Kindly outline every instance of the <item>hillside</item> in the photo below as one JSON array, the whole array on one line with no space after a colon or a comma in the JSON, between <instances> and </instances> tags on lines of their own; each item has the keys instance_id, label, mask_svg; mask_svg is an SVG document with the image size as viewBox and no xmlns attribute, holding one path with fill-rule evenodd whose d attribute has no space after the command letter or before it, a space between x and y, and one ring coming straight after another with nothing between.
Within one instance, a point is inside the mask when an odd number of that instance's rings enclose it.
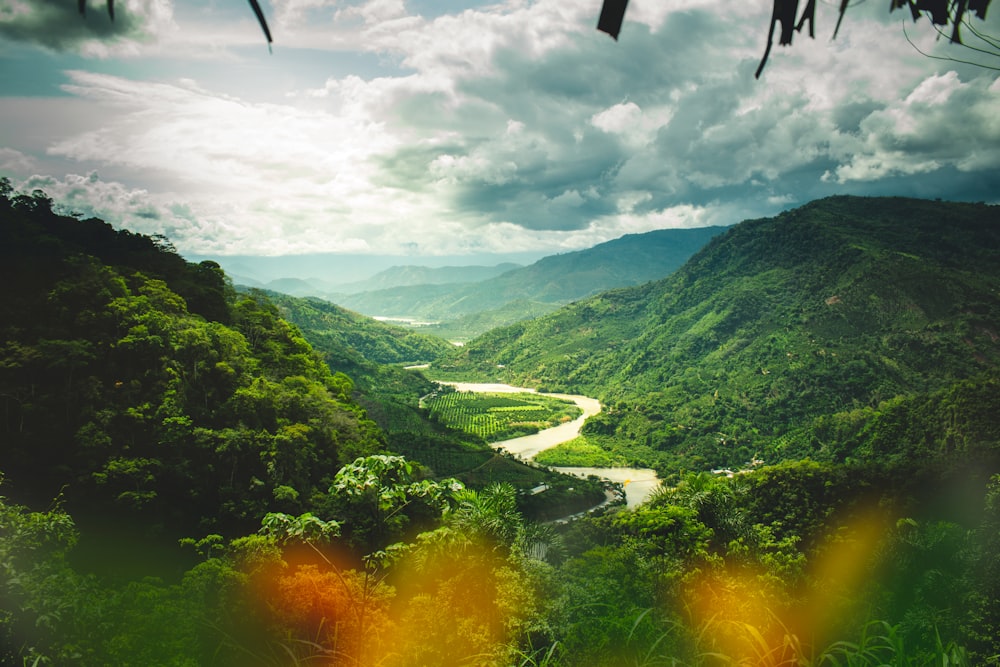
<instances>
[{"instance_id":1,"label":"hillside","mask_svg":"<svg viewBox=\"0 0 1000 667\"><path fill-rule=\"evenodd\" d=\"M454 320L486 311L497 311L513 303L561 305L608 289L639 284L668 275L725 228L707 228L659 230L642 234L628 235L584 250L546 257L529 266L513 270L491 279L469 284L435 285L413 285L357 294L336 294L329 297L346 308L370 315L417 318L436 322ZM464 333L483 333L484 328L473 328ZM475 327L478 320L466 320L470 326ZM480 326L489 326L495 320L486 320Z\"/></svg>"},{"instance_id":2,"label":"hillside","mask_svg":"<svg viewBox=\"0 0 1000 667\"><path fill-rule=\"evenodd\" d=\"M48 505L54 498L84 521L141 542L154 536L167 541L198 532L235 533L256 528L265 511L301 511L306 501L326 492L336 469L358 456L385 451L384 434L352 398L352 381L342 373L332 373L296 329L280 318L273 305L254 295L237 295L216 263L189 264L164 240L116 230L98 219L80 220L56 214L44 194L0 198L0 277L7 288L0 302L0 439L0 470L5 478L5 494L19 501Z\"/></svg>"},{"instance_id":3,"label":"hillside","mask_svg":"<svg viewBox=\"0 0 1000 667\"><path fill-rule=\"evenodd\" d=\"M351 294L414 285L433 285L478 282L490 279L512 270L519 269L521 265L513 263L502 263L494 266L458 266L432 267L408 265L394 266L377 273L366 280L335 285L337 294Z\"/></svg>"},{"instance_id":4,"label":"hillside","mask_svg":"<svg viewBox=\"0 0 1000 667\"><path fill-rule=\"evenodd\" d=\"M278 306L284 316L309 335L312 342L322 338L328 339L328 348L341 350L346 355L353 352L370 361L380 364L416 364L430 361L451 351L452 346L441 338L419 333L409 329L380 322L350 311L318 298L296 298L278 293L268 293L269 298Z\"/></svg>"},{"instance_id":5,"label":"hillside","mask_svg":"<svg viewBox=\"0 0 1000 667\"><path fill-rule=\"evenodd\" d=\"M997 387L975 379L996 376L1000 357L1000 208L987 206L893 198L877 199L837 197L816 202L773 218L743 222L717 238L668 279L634 288L613 291L573 304L540 319L489 332L460 350L440 372L474 372L503 380L552 389L581 391L601 398L610 408L585 429L595 443L661 469L742 465L756 456L770 462L787 456L788 438L817 419L860 409L871 409L873 419L888 402L942 390L966 379L990 398ZM823 453L795 443L795 452L843 459L855 453L849 448Z\"/></svg>"},{"instance_id":6,"label":"hillside","mask_svg":"<svg viewBox=\"0 0 1000 667\"><path fill-rule=\"evenodd\" d=\"M0 276L7 285L0 311L0 664L162 664L541 665L587 667L629 664L989 664L999 652L1000 460L1000 382L997 378L995 208L828 199L773 220L746 222L710 246L671 280L601 294L541 320L490 333L524 378L559 380L524 343L546 344L544 364L587 361L589 389L611 398L606 416L591 421L587 442L670 463L705 464L713 453L697 435L707 418L733 431L708 433L708 442L725 447L743 421L760 419L758 385L800 363L810 375L798 390L853 406L810 418L799 403L771 393L782 419L767 453L792 459L729 478L704 472L678 475L640 507L611 506L565 524L533 524L591 507L606 494L599 482L544 473L445 427L448 422L476 434L523 431L571 418L564 406L536 397L439 395L427 402L436 419L422 416L415 400L431 386L424 376L371 360L427 359L445 343L367 320L319 300L235 291L217 264L182 260L168 242L57 214L44 194L20 195L0 178ZM843 255L822 278L837 290L810 311L809 274L839 251ZM686 451L652 446L679 412L685 410ZM478 341L453 366L500 372ZM833 373L843 360L891 360L870 373ZM853 312L830 318L828 309L860 303ZM947 232L930 236L931 220L946 220ZM824 346L809 355L788 346L794 343Z\"/></svg>"},{"instance_id":7,"label":"hillside","mask_svg":"<svg viewBox=\"0 0 1000 667\"><path fill-rule=\"evenodd\" d=\"M379 322L316 298L299 298L271 292L270 297L284 317L298 328L331 369L354 379L354 397L385 433L392 450L423 461L439 463L434 469L441 474L457 474L468 468L477 467L493 455L482 441L465 437L432 421L418 408L419 398L432 392L437 386L419 373L405 370L401 364L416 364L432 360L451 351L452 346L443 340ZM440 466L443 451L453 453L451 465Z\"/></svg>"}]
</instances>

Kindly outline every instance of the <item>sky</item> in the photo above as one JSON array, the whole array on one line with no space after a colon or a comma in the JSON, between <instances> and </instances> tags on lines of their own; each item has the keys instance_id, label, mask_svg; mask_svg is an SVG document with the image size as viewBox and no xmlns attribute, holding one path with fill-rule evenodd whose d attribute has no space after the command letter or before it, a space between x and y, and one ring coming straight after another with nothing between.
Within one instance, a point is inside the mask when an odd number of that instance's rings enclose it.
<instances>
[{"instance_id":1,"label":"sky","mask_svg":"<svg viewBox=\"0 0 1000 667\"><path fill-rule=\"evenodd\" d=\"M889 12L889 0L867 0L850 8L834 41L837 1L819 0L815 40L798 33L792 47L775 46L760 80L753 76L764 50L771 8L767 0L631 0L618 41L595 29L602 0L515 0L491 2L449 0L262 0L275 43L269 48L248 3L242 0L117 0L112 23L103 0L91 0L82 18L74 0L0 0L0 172L21 192L43 189L64 211L97 218L140 233L166 235L183 256L285 256L323 253L401 257L400 263L421 263L418 258L543 256L585 248L628 234L664 228L735 224L836 194L891 195L997 203L1000 191L1000 58L946 43L925 19L913 23L907 11ZM975 26L1000 36L1000 6ZM977 60L994 70L954 61Z\"/></svg>"}]
</instances>

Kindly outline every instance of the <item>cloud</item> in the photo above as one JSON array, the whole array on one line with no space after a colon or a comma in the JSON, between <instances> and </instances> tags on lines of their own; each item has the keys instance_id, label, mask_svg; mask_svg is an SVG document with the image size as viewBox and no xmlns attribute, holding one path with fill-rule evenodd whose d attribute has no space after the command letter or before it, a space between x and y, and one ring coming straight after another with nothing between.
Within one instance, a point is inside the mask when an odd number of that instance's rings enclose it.
<instances>
[{"instance_id":1,"label":"cloud","mask_svg":"<svg viewBox=\"0 0 1000 667\"><path fill-rule=\"evenodd\" d=\"M60 209L66 213L84 217L99 217L117 227L124 227L140 233L170 235L182 231L182 226L169 211L160 206L146 190L130 189L120 183L103 181L95 171L84 175L70 174L61 179L50 176L35 175L13 183L16 189L23 192L30 192L36 189L42 190L57 203Z\"/></svg>"},{"instance_id":2,"label":"cloud","mask_svg":"<svg viewBox=\"0 0 1000 667\"><path fill-rule=\"evenodd\" d=\"M858 4L835 42L798 36L793 48L775 48L761 81L754 80L771 8L765 0L735 4L712 0L636 4L617 43L594 29L600 2L512 1L422 17L399 0L275 0L273 8L276 54L240 52L238 46L260 38L250 15L236 14L237 28L221 22L210 7L178 9L178 30L160 38L200 40L176 75L145 78L72 69L64 88L73 118L51 125L43 153L13 140L0 161L24 175L62 164L51 185L79 210L103 211L121 224L168 233L182 252L275 254L322 251L449 254L577 249L627 233L671 226L731 223L839 192L995 199L1000 187L997 81L995 74L917 56L882 10ZM252 86L259 73L290 80L298 63L335 62L346 49L378 60L378 69L310 77L288 95ZM34 132L31 113L19 112L6 131L14 139ZM243 76L239 93L220 93L218 83L233 72ZM213 38L233 59L191 61L215 50ZM931 34L913 34L922 49L937 49Z\"/></svg>"},{"instance_id":3,"label":"cloud","mask_svg":"<svg viewBox=\"0 0 1000 667\"><path fill-rule=\"evenodd\" d=\"M911 175L931 173L946 167L952 167L963 172L1000 170L1000 120L996 112L1000 105L1000 85L981 78L964 83L955 71L934 75L923 80L904 98L872 112L859 123L860 132L849 135L838 135L835 149L844 157L843 162L824 177L842 183L871 180L893 175Z\"/></svg>"},{"instance_id":4,"label":"cloud","mask_svg":"<svg viewBox=\"0 0 1000 667\"><path fill-rule=\"evenodd\" d=\"M113 21L108 13L106 2L89 0L84 17L78 13L76 4L59 0L9 0L0 7L0 36L9 40L34 44L56 51L78 52L88 56L101 57L136 52L140 43L149 41L170 24L172 12L170 0L118 0Z\"/></svg>"},{"instance_id":5,"label":"cloud","mask_svg":"<svg viewBox=\"0 0 1000 667\"><path fill-rule=\"evenodd\" d=\"M31 157L19 151L9 148L0 147L0 173L6 172L11 174L22 173L33 170L37 167L37 161Z\"/></svg>"}]
</instances>

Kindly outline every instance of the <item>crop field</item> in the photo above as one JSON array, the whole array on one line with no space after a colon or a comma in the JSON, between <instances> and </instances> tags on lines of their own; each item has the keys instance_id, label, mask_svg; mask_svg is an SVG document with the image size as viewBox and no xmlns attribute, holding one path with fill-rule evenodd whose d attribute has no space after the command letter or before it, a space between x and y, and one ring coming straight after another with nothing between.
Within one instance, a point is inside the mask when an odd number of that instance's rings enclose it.
<instances>
[{"instance_id":1,"label":"crop field","mask_svg":"<svg viewBox=\"0 0 1000 667\"><path fill-rule=\"evenodd\" d=\"M449 426L480 437L490 442L526 435L573 419L581 414L580 409L572 402L531 393L517 394L503 394L460 392L448 392L428 399L425 403L433 418Z\"/></svg>"}]
</instances>

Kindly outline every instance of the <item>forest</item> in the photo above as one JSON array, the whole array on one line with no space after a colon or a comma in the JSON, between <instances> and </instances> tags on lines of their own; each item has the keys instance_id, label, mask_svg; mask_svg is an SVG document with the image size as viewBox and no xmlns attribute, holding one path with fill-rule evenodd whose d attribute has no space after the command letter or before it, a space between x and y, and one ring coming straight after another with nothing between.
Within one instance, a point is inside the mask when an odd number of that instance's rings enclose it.
<instances>
[{"instance_id":1,"label":"forest","mask_svg":"<svg viewBox=\"0 0 1000 667\"><path fill-rule=\"evenodd\" d=\"M19 193L4 179L0 191L0 421L0 663L23 665L362 665L367 666L1000 665L1000 261L1000 217L996 206L910 200L836 198L730 228L664 280L590 296L537 319L490 331L461 349L366 320L323 302L236 288L215 262L187 263L165 237L148 237L63 213L43 192ZM460 376L589 394L606 406L564 456L654 466L665 483L637 509L616 506L567 523L547 522L597 490L493 452L482 436L456 429L418 402L442 379ZM524 491L547 480L556 491L549 506ZM427 374L401 367L433 361Z\"/></svg>"}]
</instances>

